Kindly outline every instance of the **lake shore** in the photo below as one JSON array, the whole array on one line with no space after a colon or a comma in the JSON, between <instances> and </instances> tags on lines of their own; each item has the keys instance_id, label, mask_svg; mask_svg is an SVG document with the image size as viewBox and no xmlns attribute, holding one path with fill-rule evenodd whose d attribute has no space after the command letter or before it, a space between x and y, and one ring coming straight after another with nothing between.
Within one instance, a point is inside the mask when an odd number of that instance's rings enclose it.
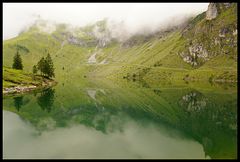
<instances>
[{"instance_id":1,"label":"lake shore","mask_svg":"<svg viewBox=\"0 0 240 162\"><path fill-rule=\"evenodd\" d=\"M3 87L3 94L4 96L12 94L21 94L29 92L40 89L48 88L56 85L57 83L56 81L52 80L47 80L46 82L46 80L40 85L19 85L11 87Z\"/></svg>"}]
</instances>

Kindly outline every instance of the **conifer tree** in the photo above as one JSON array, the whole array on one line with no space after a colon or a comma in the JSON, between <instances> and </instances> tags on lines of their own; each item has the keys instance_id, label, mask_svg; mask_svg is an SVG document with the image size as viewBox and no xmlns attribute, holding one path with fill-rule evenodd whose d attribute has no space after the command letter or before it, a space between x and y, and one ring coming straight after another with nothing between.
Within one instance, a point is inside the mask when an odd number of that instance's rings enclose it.
<instances>
[{"instance_id":1,"label":"conifer tree","mask_svg":"<svg viewBox=\"0 0 240 162\"><path fill-rule=\"evenodd\" d=\"M37 66L35 64L33 67L33 74L36 74L38 70Z\"/></svg>"},{"instance_id":2,"label":"conifer tree","mask_svg":"<svg viewBox=\"0 0 240 162\"><path fill-rule=\"evenodd\" d=\"M42 75L46 76L50 78L55 76L54 71L54 67L53 62L49 53L48 54L46 58L42 57L38 63L37 65L37 69L40 70L41 74Z\"/></svg>"},{"instance_id":3,"label":"conifer tree","mask_svg":"<svg viewBox=\"0 0 240 162\"><path fill-rule=\"evenodd\" d=\"M46 68L46 73L49 78L50 76L50 78L55 76L54 71L54 67L52 59L49 53L48 54L45 60L46 64L45 62L46 66L45 64Z\"/></svg>"},{"instance_id":4,"label":"conifer tree","mask_svg":"<svg viewBox=\"0 0 240 162\"><path fill-rule=\"evenodd\" d=\"M44 57L42 57L37 64L37 68L39 71L40 69L41 75L45 74L45 61Z\"/></svg>"},{"instance_id":5,"label":"conifer tree","mask_svg":"<svg viewBox=\"0 0 240 162\"><path fill-rule=\"evenodd\" d=\"M23 69L22 60L18 51L17 49L17 52L14 57L12 68L15 69L23 70L21 69Z\"/></svg>"}]
</instances>

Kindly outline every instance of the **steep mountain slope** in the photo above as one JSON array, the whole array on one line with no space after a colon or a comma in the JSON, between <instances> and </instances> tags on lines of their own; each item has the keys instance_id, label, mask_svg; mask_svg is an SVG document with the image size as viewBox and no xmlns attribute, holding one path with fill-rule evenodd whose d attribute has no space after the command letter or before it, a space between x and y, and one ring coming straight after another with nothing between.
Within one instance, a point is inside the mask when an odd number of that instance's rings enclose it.
<instances>
[{"instance_id":1,"label":"steep mountain slope","mask_svg":"<svg viewBox=\"0 0 240 162\"><path fill-rule=\"evenodd\" d=\"M32 68L42 56L46 56L49 51L53 59L55 66L57 79L62 78L81 77L108 77L113 79L122 78L133 80L139 80L153 84L163 80L172 81L188 81L193 80L212 81L221 81L235 82L237 79L237 9L236 4L214 4L209 5L209 10L197 16L188 22L187 25L177 26L162 30L149 34L138 34L134 35L125 41L119 41L113 37L106 20L100 21L94 24L79 28L64 24L55 24L51 26L49 22L43 20L39 20L31 27L27 30L23 32L17 37L3 42L3 62L4 66L11 66L13 57L17 49L22 57L25 70L30 72Z\"/></svg>"},{"instance_id":2,"label":"steep mountain slope","mask_svg":"<svg viewBox=\"0 0 240 162\"><path fill-rule=\"evenodd\" d=\"M200 80L214 82L220 82L224 81L233 82L237 81L237 5L226 3L224 4L219 3L215 4L210 4L207 12L200 14L190 21L186 27L182 29L175 29L161 39L157 39L158 44L151 40L144 44L138 45L138 44L118 55L122 58L124 57L124 53L127 55L125 59L118 59L125 63L131 63L124 66L120 70L113 72L114 76L117 73L123 73L122 76L131 80L144 80L151 83L166 80L174 81L179 80ZM212 11L214 8L216 13L212 18L208 16ZM137 62L132 62L133 58ZM98 73L102 72L98 69ZM212 5L216 8L211 7Z\"/></svg>"},{"instance_id":3,"label":"steep mountain slope","mask_svg":"<svg viewBox=\"0 0 240 162\"><path fill-rule=\"evenodd\" d=\"M219 55L224 55L229 56L230 59L237 60L237 8L236 4L214 4L215 3L209 5L209 8L206 13L203 13L192 20L188 26L183 33L183 37L186 41L186 47L179 53L183 58L183 60L189 63L194 66L198 66L198 67L202 65L209 60ZM208 13L214 12L214 11L218 13L211 18ZM213 5L214 8L210 7Z\"/></svg>"}]
</instances>

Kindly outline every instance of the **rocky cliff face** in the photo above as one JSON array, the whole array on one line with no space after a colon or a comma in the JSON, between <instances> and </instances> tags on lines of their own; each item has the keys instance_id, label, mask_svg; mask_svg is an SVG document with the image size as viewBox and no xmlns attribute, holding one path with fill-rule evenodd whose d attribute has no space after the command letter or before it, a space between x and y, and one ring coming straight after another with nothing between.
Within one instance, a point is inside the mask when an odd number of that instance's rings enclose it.
<instances>
[{"instance_id":1,"label":"rocky cliff face","mask_svg":"<svg viewBox=\"0 0 240 162\"><path fill-rule=\"evenodd\" d=\"M194 67L198 67L200 66L210 59L218 55L227 55L232 58L236 60L237 58L237 5L232 3L210 3L204 17L201 13L201 15L197 17L190 22L189 26L183 30L182 38L185 42L185 47L179 51L179 55L181 56L184 61L190 64Z\"/></svg>"},{"instance_id":2,"label":"rocky cliff face","mask_svg":"<svg viewBox=\"0 0 240 162\"><path fill-rule=\"evenodd\" d=\"M188 47L188 49L187 54L183 52L179 54L183 58L183 62L184 61L192 65L192 66L196 66L200 64L199 60L202 59L203 61L207 61L209 59L208 57L208 53L207 51L202 44L201 44L195 43L197 44L194 44Z\"/></svg>"},{"instance_id":3,"label":"rocky cliff face","mask_svg":"<svg viewBox=\"0 0 240 162\"><path fill-rule=\"evenodd\" d=\"M215 19L219 14L220 13L230 7L231 7L232 4L230 3L210 3L208 7L208 10L206 12L206 19L209 20Z\"/></svg>"},{"instance_id":4,"label":"rocky cliff face","mask_svg":"<svg viewBox=\"0 0 240 162\"><path fill-rule=\"evenodd\" d=\"M217 7L216 3L210 3L208 7L208 10L206 12L206 18L207 20L211 20L217 17L218 11L217 12Z\"/></svg>"}]
</instances>

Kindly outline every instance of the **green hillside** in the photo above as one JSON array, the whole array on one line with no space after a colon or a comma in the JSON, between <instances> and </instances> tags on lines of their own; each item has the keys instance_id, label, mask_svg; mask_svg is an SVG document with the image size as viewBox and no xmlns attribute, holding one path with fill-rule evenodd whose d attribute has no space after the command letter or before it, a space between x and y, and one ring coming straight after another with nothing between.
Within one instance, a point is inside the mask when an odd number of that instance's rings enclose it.
<instances>
[{"instance_id":1,"label":"green hillside","mask_svg":"<svg viewBox=\"0 0 240 162\"><path fill-rule=\"evenodd\" d=\"M189 81L226 82L237 82L237 37L236 32L237 28L237 10L236 3L226 7L222 4L218 4L218 16L212 20L206 20L206 11L189 21L187 26L183 27L174 27L148 35L144 34L136 34L124 42L120 42L113 38L110 31L107 26L107 20L103 20L80 28L74 28L66 24L58 24L53 32L48 32L44 30L48 22L43 20L39 20L28 30L22 33L17 37L7 40L3 42L3 65L7 67L11 66L13 57L17 49L22 57L25 71L30 73L32 68L42 56L46 56L48 51L53 59L56 71L56 79L67 78L74 75L81 78L86 77L107 77L113 79L119 79L138 80L154 84L160 81L165 80L177 82L185 80ZM88 62L91 56L94 62Z\"/></svg>"},{"instance_id":2,"label":"green hillside","mask_svg":"<svg viewBox=\"0 0 240 162\"><path fill-rule=\"evenodd\" d=\"M6 91L6 89L11 90L11 88L15 87L21 85L19 86L25 87L32 86L36 86L36 88L43 88L52 82L53 82L53 80L46 78L43 77L39 75L34 75L30 73L27 73L21 70L18 70L6 67L3 67L3 87Z\"/></svg>"}]
</instances>

